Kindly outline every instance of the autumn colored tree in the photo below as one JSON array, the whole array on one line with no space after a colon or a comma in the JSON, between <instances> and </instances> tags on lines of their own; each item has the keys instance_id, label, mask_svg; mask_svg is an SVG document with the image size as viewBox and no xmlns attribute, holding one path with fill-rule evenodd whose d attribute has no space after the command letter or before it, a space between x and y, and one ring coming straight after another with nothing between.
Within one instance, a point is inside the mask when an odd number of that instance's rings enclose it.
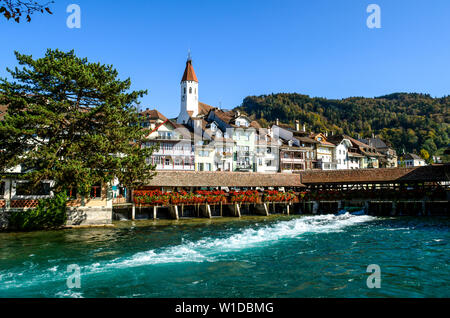
<instances>
[{"instance_id":1,"label":"autumn colored tree","mask_svg":"<svg viewBox=\"0 0 450 318\"><path fill-rule=\"evenodd\" d=\"M407 152L417 152L421 149L426 149L431 156L449 144L450 124L450 96L434 98L427 94L409 93L396 93L374 98L354 97L342 99L331 99L312 97L294 93L275 94L246 97L237 109L246 114L253 120L258 120L265 127L273 123L278 119L283 123L295 128L295 121L299 120L302 127L305 123L308 131L321 132L329 131L339 134L344 133L356 138L359 134L363 138L369 137L373 134L377 135L390 144L401 154L404 148Z\"/></svg>"},{"instance_id":2,"label":"autumn colored tree","mask_svg":"<svg viewBox=\"0 0 450 318\"><path fill-rule=\"evenodd\" d=\"M18 24L23 16L26 18L27 22L31 22L31 14L38 12L42 13L46 12L52 14L49 6L53 1L42 3L40 3L35 0L0 0L0 14L4 16L8 20L13 19Z\"/></svg>"}]
</instances>

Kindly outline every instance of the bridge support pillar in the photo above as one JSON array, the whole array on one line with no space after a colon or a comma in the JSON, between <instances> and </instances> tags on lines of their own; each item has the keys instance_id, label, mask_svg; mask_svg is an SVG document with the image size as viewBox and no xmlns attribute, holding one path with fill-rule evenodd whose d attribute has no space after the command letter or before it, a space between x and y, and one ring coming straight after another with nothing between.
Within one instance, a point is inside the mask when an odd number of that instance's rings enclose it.
<instances>
[{"instance_id":1,"label":"bridge support pillar","mask_svg":"<svg viewBox=\"0 0 450 318\"><path fill-rule=\"evenodd\" d=\"M136 214L136 206L134 203L132 206L131 216L131 220L135 220Z\"/></svg>"},{"instance_id":2,"label":"bridge support pillar","mask_svg":"<svg viewBox=\"0 0 450 318\"><path fill-rule=\"evenodd\" d=\"M391 211L391 215L396 216L397 214L397 202L393 201L392 200Z\"/></svg>"},{"instance_id":3,"label":"bridge support pillar","mask_svg":"<svg viewBox=\"0 0 450 318\"><path fill-rule=\"evenodd\" d=\"M364 211L366 215L369 215L369 201L365 201L364 204Z\"/></svg>"},{"instance_id":4,"label":"bridge support pillar","mask_svg":"<svg viewBox=\"0 0 450 318\"><path fill-rule=\"evenodd\" d=\"M290 214L290 204L287 204L286 206L286 210L288 217Z\"/></svg>"},{"instance_id":5,"label":"bridge support pillar","mask_svg":"<svg viewBox=\"0 0 450 318\"><path fill-rule=\"evenodd\" d=\"M338 211L339 213L342 209L343 211L344 206L344 202L341 200L339 201L338 202Z\"/></svg>"},{"instance_id":6,"label":"bridge support pillar","mask_svg":"<svg viewBox=\"0 0 450 318\"><path fill-rule=\"evenodd\" d=\"M319 202L317 201L313 201L312 212L312 214L318 214L319 204Z\"/></svg>"},{"instance_id":7,"label":"bridge support pillar","mask_svg":"<svg viewBox=\"0 0 450 318\"><path fill-rule=\"evenodd\" d=\"M241 216L240 206L239 204L235 204L235 216L240 218Z\"/></svg>"},{"instance_id":8,"label":"bridge support pillar","mask_svg":"<svg viewBox=\"0 0 450 318\"><path fill-rule=\"evenodd\" d=\"M212 218L211 209L210 205L208 204L205 205L200 207L200 209L202 216L203 216L210 219Z\"/></svg>"},{"instance_id":9,"label":"bridge support pillar","mask_svg":"<svg viewBox=\"0 0 450 318\"><path fill-rule=\"evenodd\" d=\"M255 204L254 206L254 210L253 210L256 215L268 216L269 214L269 209L267 203L264 203L260 204Z\"/></svg>"},{"instance_id":10,"label":"bridge support pillar","mask_svg":"<svg viewBox=\"0 0 450 318\"><path fill-rule=\"evenodd\" d=\"M153 219L156 220L157 218L157 206L154 206L153 209Z\"/></svg>"},{"instance_id":11,"label":"bridge support pillar","mask_svg":"<svg viewBox=\"0 0 450 318\"><path fill-rule=\"evenodd\" d=\"M178 220L179 220L178 207L179 206L176 205L169 207L170 214L173 219Z\"/></svg>"}]
</instances>

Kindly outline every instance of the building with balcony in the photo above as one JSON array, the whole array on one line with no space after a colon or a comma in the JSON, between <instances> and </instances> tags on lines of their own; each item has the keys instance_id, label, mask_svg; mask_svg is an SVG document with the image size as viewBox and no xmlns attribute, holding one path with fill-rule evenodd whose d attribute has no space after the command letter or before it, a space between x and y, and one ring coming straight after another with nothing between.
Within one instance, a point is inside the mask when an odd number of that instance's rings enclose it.
<instances>
[{"instance_id":1,"label":"building with balcony","mask_svg":"<svg viewBox=\"0 0 450 318\"><path fill-rule=\"evenodd\" d=\"M372 138L363 139L359 139L359 141L364 143L375 148L377 152L384 156L379 158L379 168L393 168L398 166L398 157L396 152L393 148L389 146L382 140L378 137L373 136L372 134Z\"/></svg>"},{"instance_id":2,"label":"building with balcony","mask_svg":"<svg viewBox=\"0 0 450 318\"><path fill-rule=\"evenodd\" d=\"M140 122L141 126L149 130L145 147L154 147L154 151L151 157L147 159L147 163L155 165L157 171L195 171L195 158L194 149L192 141L192 134L186 126L178 124L168 119L155 110L147 110L140 114L141 119Z\"/></svg>"},{"instance_id":3,"label":"building with balcony","mask_svg":"<svg viewBox=\"0 0 450 318\"><path fill-rule=\"evenodd\" d=\"M256 172L265 173L274 173L279 172L279 157L280 153L279 149L281 145L281 141L272 138L270 129L262 129L261 127L256 135L255 150L256 148Z\"/></svg>"},{"instance_id":4,"label":"building with balcony","mask_svg":"<svg viewBox=\"0 0 450 318\"><path fill-rule=\"evenodd\" d=\"M311 134L310 137L318 142L315 146L315 157L317 161L316 166L317 169L326 170L337 170L337 166L338 164L334 157L335 148L336 146L332 143L328 141L326 134L319 133L315 134Z\"/></svg>"}]
</instances>

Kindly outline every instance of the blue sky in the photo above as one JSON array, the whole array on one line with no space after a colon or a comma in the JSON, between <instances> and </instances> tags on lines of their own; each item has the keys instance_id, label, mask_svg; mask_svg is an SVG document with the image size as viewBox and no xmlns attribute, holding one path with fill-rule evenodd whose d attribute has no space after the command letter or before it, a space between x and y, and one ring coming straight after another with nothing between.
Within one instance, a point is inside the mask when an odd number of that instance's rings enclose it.
<instances>
[{"instance_id":1,"label":"blue sky","mask_svg":"<svg viewBox=\"0 0 450 318\"><path fill-rule=\"evenodd\" d=\"M188 49L192 51L194 67L200 82L199 91L201 101L212 105L230 108L240 105L246 96L285 92L296 92L313 96L340 98L355 96L373 97L396 92L419 92L441 97L450 93L450 1L388 0L314 0L192 0L188 1L118 0L56 0L52 7L54 15L34 15L31 23L18 24L0 19L1 48L0 53L0 76L6 76L5 67L16 65L14 50L41 58L47 48L74 49L78 56L87 57L91 61L114 65L122 78L131 77L134 89L149 89L149 94L142 101L142 108L156 108L168 116L175 117L179 110L179 83L183 73ZM366 26L367 6L373 2L381 7L381 29L370 29ZM68 29L66 7L72 3L78 4L82 11L81 29Z\"/></svg>"}]
</instances>

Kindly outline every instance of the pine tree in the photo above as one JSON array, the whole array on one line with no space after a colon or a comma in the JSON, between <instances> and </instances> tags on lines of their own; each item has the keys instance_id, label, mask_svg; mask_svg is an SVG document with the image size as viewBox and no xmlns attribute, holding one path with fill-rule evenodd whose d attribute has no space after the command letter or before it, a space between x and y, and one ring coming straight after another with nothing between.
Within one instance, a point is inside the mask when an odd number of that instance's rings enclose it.
<instances>
[{"instance_id":1,"label":"pine tree","mask_svg":"<svg viewBox=\"0 0 450 318\"><path fill-rule=\"evenodd\" d=\"M37 186L42 180L54 180L56 184L55 190L77 189L78 193L83 195L88 193L92 185L100 183L108 183L116 178L123 184L131 188L141 184L153 176L154 167L145 164L153 149L141 147L145 140L146 132L140 128L136 105L146 91L130 91L131 83L130 79L122 80L118 79L118 72L110 65L91 63L85 58L78 58L73 51L67 52L48 49L44 58L35 59L31 56L15 53L21 68L7 69L14 81L0 78L0 104L8 105L8 111L0 126L0 171L21 165L24 173L23 177Z\"/></svg>"}]
</instances>

